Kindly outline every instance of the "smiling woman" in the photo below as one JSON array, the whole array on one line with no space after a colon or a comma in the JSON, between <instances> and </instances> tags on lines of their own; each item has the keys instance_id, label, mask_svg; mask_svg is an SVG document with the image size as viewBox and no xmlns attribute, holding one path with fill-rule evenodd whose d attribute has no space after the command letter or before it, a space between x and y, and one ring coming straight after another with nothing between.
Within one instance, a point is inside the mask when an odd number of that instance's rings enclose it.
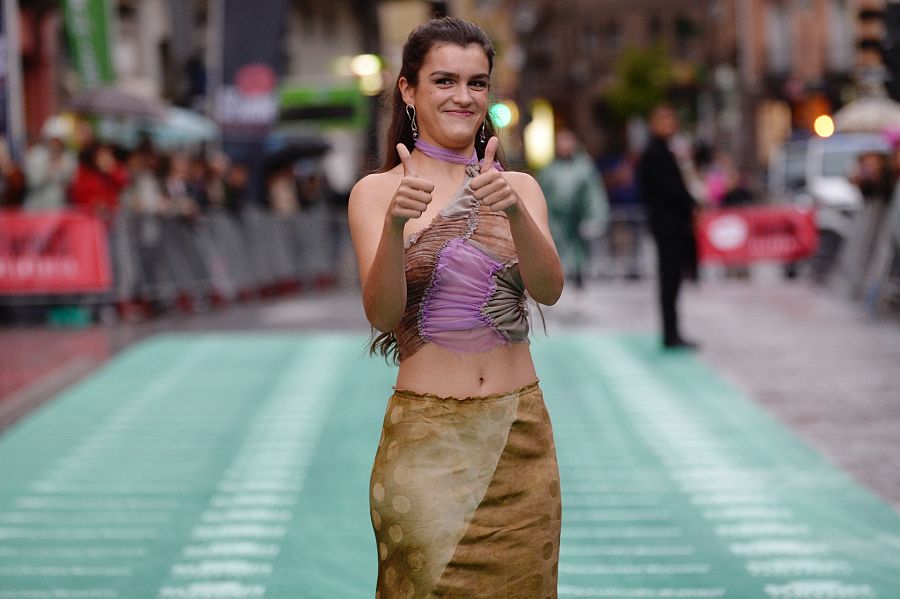
<instances>
[{"instance_id":1,"label":"smiling woman","mask_svg":"<svg viewBox=\"0 0 900 599\"><path fill-rule=\"evenodd\" d=\"M377 544L379 570L376 597L484 596L555 598L561 515L560 486L552 431L529 348L528 296L539 303L554 304L562 290L562 271L547 223L547 207L538 184L527 174L504 171L488 110L494 48L484 32L472 23L446 17L429 21L412 32L404 48L402 68L394 90L387 159L381 172L362 179L352 190L349 211L351 231L357 256L365 313L378 334L371 350L400 362L395 391L390 398L370 483L371 516Z\"/></svg>"}]
</instances>

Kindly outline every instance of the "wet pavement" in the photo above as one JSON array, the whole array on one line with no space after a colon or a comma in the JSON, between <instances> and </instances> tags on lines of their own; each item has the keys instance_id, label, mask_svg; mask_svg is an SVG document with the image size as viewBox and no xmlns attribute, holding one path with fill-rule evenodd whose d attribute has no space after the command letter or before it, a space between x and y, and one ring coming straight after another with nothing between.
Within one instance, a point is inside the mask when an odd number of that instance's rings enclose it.
<instances>
[{"instance_id":1,"label":"wet pavement","mask_svg":"<svg viewBox=\"0 0 900 599\"><path fill-rule=\"evenodd\" d=\"M785 281L777 268L758 267L749 280L726 279L712 271L699 287L687 287L681 301L685 334L703 344L698 357L845 472L900 510L900 391L900 318L896 315L874 318L833 289L823 289L801 281ZM246 331L289 333L335 330L369 332L355 291L311 294L236 306L196 316L173 315L138 324L96 326L74 330L21 327L0 329L0 428L9 425L134 342L163 332ZM558 305L544 309L549 336L562 332L633 333L656 335L656 308L653 283L647 281L592 281L584 291L568 289ZM543 335L538 318L537 335Z\"/></svg>"}]
</instances>

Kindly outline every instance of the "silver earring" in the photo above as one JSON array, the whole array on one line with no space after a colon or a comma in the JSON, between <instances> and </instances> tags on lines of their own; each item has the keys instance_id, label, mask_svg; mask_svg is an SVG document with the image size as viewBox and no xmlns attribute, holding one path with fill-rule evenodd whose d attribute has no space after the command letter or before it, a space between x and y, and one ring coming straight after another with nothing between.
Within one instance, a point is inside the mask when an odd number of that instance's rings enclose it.
<instances>
[{"instance_id":1,"label":"silver earring","mask_svg":"<svg viewBox=\"0 0 900 599\"><path fill-rule=\"evenodd\" d=\"M416 119L416 110L414 106L407 104L406 107L406 112L409 119L412 132L412 137L415 142L418 138L418 133Z\"/></svg>"},{"instance_id":2,"label":"silver earring","mask_svg":"<svg viewBox=\"0 0 900 599\"><path fill-rule=\"evenodd\" d=\"M486 140L486 122L483 122L480 135L480 140L483 144Z\"/></svg>"}]
</instances>

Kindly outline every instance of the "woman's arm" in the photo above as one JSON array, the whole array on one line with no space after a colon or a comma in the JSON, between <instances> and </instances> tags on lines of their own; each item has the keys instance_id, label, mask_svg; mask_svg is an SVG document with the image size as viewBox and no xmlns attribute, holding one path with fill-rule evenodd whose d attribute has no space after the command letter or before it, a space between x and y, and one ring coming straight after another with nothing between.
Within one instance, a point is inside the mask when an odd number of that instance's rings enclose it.
<instances>
[{"instance_id":1,"label":"woman's arm","mask_svg":"<svg viewBox=\"0 0 900 599\"><path fill-rule=\"evenodd\" d=\"M368 176L357 183L350 195L348 213L351 236L357 257L365 314L371 325L382 332L394 329L402 318L406 305L406 287L404 253L404 227L407 220L421 216L431 199L433 184L412 173L408 152L404 146L400 152L404 170L402 178L392 172Z\"/></svg>"},{"instance_id":2,"label":"woman's arm","mask_svg":"<svg viewBox=\"0 0 900 599\"><path fill-rule=\"evenodd\" d=\"M504 210L509 220L511 232L519 260L519 269L526 288L530 296L541 304L550 305L556 303L562 292L564 279L558 254L549 229L546 202L539 185L530 175L515 172L501 173L490 167L472 181L470 185L476 198L482 201L483 205L494 210ZM498 142L497 138L492 138L488 143L483 164L492 165Z\"/></svg>"}]
</instances>

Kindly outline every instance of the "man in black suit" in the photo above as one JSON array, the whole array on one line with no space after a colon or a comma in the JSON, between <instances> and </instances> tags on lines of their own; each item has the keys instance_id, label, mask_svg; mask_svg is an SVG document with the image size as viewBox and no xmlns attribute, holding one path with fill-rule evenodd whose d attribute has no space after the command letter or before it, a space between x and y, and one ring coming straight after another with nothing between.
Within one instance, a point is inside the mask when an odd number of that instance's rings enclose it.
<instances>
[{"instance_id":1,"label":"man in black suit","mask_svg":"<svg viewBox=\"0 0 900 599\"><path fill-rule=\"evenodd\" d=\"M667 348L696 349L696 344L681 337L678 323L677 302L682 279L686 270L690 270L696 256L696 248L693 230L693 215L696 202L687 189L679 166L669 144L679 127L678 117L673 107L661 104L652 111L650 119L651 139L639 159L636 170L637 180L657 249L659 284L659 296L662 315L663 333L663 345Z\"/></svg>"}]
</instances>

